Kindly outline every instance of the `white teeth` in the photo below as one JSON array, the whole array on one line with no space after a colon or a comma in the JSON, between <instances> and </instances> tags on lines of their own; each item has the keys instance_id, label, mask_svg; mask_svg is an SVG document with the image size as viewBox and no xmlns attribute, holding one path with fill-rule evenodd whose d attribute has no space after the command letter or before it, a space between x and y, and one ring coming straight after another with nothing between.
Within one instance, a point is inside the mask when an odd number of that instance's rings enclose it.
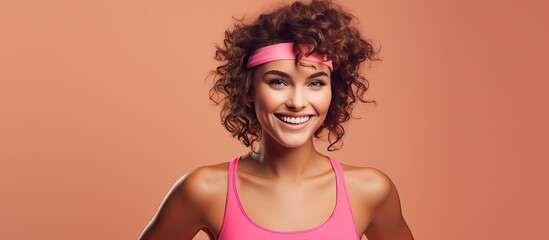
<instances>
[{"instance_id":1,"label":"white teeth","mask_svg":"<svg viewBox=\"0 0 549 240\"><path fill-rule=\"evenodd\" d=\"M299 124L305 122L309 120L310 116L302 117L294 117L280 116L280 117L283 121L288 122L294 124Z\"/></svg>"}]
</instances>

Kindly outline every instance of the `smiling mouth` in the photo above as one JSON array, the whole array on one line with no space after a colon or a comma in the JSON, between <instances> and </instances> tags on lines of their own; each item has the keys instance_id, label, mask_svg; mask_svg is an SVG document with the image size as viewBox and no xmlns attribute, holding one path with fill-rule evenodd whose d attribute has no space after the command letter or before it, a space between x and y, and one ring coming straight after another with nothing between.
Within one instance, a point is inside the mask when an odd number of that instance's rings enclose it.
<instances>
[{"instance_id":1,"label":"smiling mouth","mask_svg":"<svg viewBox=\"0 0 549 240\"><path fill-rule=\"evenodd\" d=\"M276 117L282 121L289 124L294 125L299 125L308 122L312 116L310 115L299 117L288 116L277 114L275 114Z\"/></svg>"}]
</instances>

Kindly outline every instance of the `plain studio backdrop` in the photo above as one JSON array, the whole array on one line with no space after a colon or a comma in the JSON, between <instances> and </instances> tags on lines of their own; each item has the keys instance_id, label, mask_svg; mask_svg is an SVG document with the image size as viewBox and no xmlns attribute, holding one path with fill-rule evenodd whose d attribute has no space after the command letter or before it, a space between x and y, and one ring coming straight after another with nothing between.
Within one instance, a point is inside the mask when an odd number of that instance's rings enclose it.
<instances>
[{"instance_id":1,"label":"plain studio backdrop","mask_svg":"<svg viewBox=\"0 0 549 240\"><path fill-rule=\"evenodd\" d=\"M209 71L215 68L214 45L222 42L224 30L232 26L232 17L252 17L281 3L254 0L214 1L47 1L0 1L0 239L136 239L155 213L166 193L179 177L200 165L229 161L248 150L221 127L218 109L207 99L211 81L205 79ZM473 1L375 1L347 0L339 2L359 18L361 32L381 49L382 60L364 71L371 84L366 97L378 101L378 107L363 105L354 112L358 119L347 123L343 149L327 153L325 141L317 141L320 150L344 163L378 168L390 176L399 190L404 215L416 239L430 240L493 239L549 240L546 224L549 213L548 173L549 145L548 71L549 11L547 1ZM206 239L203 233L196 239Z\"/></svg>"}]
</instances>

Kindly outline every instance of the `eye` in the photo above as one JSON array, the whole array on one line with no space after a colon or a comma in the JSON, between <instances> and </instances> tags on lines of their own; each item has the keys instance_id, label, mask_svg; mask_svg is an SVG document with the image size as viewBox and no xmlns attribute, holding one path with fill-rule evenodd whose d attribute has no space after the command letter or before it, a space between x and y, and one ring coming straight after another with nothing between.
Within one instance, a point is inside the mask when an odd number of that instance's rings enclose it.
<instances>
[{"instance_id":1,"label":"eye","mask_svg":"<svg viewBox=\"0 0 549 240\"><path fill-rule=\"evenodd\" d=\"M326 85L323 81L317 80L311 82L310 81L309 86L314 87L316 88L321 87Z\"/></svg>"},{"instance_id":2,"label":"eye","mask_svg":"<svg viewBox=\"0 0 549 240\"><path fill-rule=\"evenodd\" d=\"M278 86L282 85L286 85L286 83L281 79L273 79L269 81L269 85Z\"/></svg>"}]
</instances>

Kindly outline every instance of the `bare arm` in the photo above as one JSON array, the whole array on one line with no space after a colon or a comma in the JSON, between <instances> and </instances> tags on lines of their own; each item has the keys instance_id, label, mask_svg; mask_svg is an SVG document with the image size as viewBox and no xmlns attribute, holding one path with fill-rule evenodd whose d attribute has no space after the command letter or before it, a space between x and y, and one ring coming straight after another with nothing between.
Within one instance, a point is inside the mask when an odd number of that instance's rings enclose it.
<instances>
[{"instance_id":1,"label":"bare arm","mask_svg":"<svg viewBox=\"0 0 549 240\"><path fill-rule=\"evenodd\" d=\"M399 196L396 188L392 181L384 174L381 174L383 180L382 189L386 196L376 209L372 221L366 230L365 234L369 240L412 240L414 239L411 232L402 215Z\"/></svg>"},{"instance_id":2,"label":"bare arm","mask_svg":"<svg viewBox=\"0 0 549 240\"><path fill-rule=\"evenodd\" d=\"M199 169L191 172L184 176L176 182L163 201L158 211L141 235L139 240L169 240L173 239L184 240L191 240L203 226L203 203L207 194L207 189L202 182L201 176L204 171Z\"/></svg>"}]
</instances>

